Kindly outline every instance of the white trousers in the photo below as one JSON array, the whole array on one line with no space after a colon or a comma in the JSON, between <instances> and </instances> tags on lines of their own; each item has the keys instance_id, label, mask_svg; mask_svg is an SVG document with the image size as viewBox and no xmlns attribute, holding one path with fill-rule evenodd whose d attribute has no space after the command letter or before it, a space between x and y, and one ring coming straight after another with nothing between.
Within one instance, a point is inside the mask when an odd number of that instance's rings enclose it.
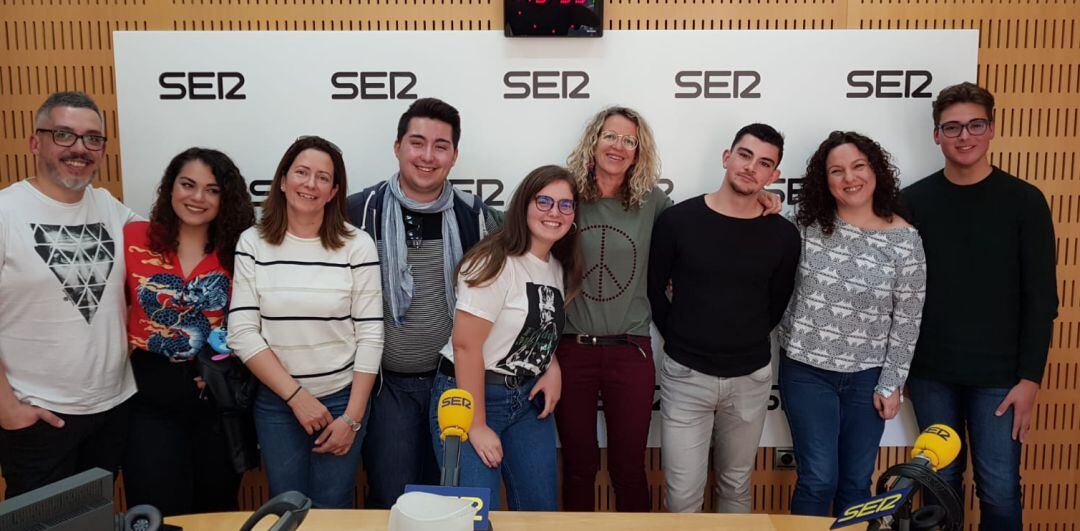
<instances>
[{"instance_id":1,"label":"white trousers","mask_svg":"<svg viewBox=\"0 0 1080 531\"><path fill-rule=\"evenodd\" d=\"M661 365L662 464L665 476L667 509L671 512L701 512L703 508L709 448L713 450L714 483L713 488L713 508L720 513L749 513L751 508L750 480L763 428L771 386L772 371L771 363L745 376L727 378L715 377L691 369L666 356Z\"/></svg>"}]
</instances>

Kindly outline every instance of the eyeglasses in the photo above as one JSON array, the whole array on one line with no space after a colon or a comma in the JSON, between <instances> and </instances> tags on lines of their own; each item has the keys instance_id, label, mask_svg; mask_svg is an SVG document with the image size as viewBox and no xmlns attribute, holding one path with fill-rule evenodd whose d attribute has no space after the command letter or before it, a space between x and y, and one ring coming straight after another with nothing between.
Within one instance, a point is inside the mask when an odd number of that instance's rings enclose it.
<instances>
[{"instance_id":1,"label":"eyeglasses","mask_svg":"<svg viewBox=\"0 0 1080 531\"><path fill-rule=\"evenodd\" d=\"M546 195L537 195L535 198L535 203L538 210L542 212L547 212L552 210L557 204L559 213L566 215L574 214L576 205L574 200L570 199L563 199L557 201L551 197Z\"/></svg>"},{"instance_id":2,"label":"eyeglasses","mask_svg":"<svg viewBox=\"0 0 1080 531\"><path fill-rule=\"evenodd\" d=\"M986 133L990 125L990 121L986 119L975 119L966 123L954 122L956 121L943 123L936 127L944 137L953 138L959 137L965 128L971 136L980 136Z\"/></svg>"},{"instance_id":3,"label":"eyeglasses","mask_svg":"<svg viewBox=\"0 0 1080 531\"><path fill-rule=\"evenodd\" d=\"M423 241L422 218L417 214L410 212L405 212L403 216L403 220L406 231L406 241L409 248L418 249L422 246Z\"/></svg>"},{"instance_id":4,"label":"eyeglasses","mask_svg":"<svg viewBox=\"0 0 1080 531\"><path fill-rule=\"evenodd\" d=\"M53 129L37 128L36 133L50 133L53 141L57 145L63 147L72 147L77 141L81 139L85 148L92 151L99 151L104 149L107 139L105 136L93 134L80 135L70 131Z\"/></svg>"},{"instance_id":5,"label":"eyeglasses","mask_svg":"<svg viewBox=\"0 0 1080 531\"><path fill-rule=\"evenodd\" d=\"M613 131L606 130L599 133L599 140L607 144L613 145L621 141L621 145L628 150L635 150L638 146L638 140L635 136L618 134Z\"/></svg>"},{"instance_id":6,"label":"eyeglasses","mask_svg":"<svg viewBox=\"0 0 1080 531\"><path fill-rule=\"evenodd\" d=\"M342 151L339 146L328 140L322 137L315 135L303 135L298 137L297 137L296 141L300 141L308 139L316 139L326 143L331 148L338 154L341 155Z\"/></svg>"}]
</instances>

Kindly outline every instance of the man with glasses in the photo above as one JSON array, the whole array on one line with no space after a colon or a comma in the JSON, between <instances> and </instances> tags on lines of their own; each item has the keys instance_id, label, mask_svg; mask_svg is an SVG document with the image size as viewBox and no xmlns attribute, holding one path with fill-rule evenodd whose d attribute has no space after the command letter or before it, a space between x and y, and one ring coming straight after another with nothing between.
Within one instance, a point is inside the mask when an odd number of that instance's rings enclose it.
<instances>
[{"instance_id":1,"label":"man with glasses","mask_svg":"<svg viewBox=\"0 0 1080 531\"><path fill-rule=\"evenodd\" d=\"M980 506L980 529L1020 530L1022 526L1019 473L1021 445L1032 424L1036 393L1043 375L1057 306L1053 223L1047 203L1039 189L991 165L986 154L994 135L994 97L986 90L969 82L942 89L933 105L934 138L945 158L945 168L904 189L904 196L923 241L929 273L922 325L907 384L920 429L939 422L953 427L970 442ZM960 495L962 478L967 459L963 454L940 473Z\"/></svg>"},{"instance_id":2,"label":"man with glasses","mask_svg":"<svg viewBox=\"0 0 1080 531\"><path fill-rule=\"evenodd\" d=\"M722 158L725 175L718 191L684 201L662 212L653 230L648 273L648 292L653 319L665 341L666 355L660 368L662 461L665 476L667 509L672 512L700 512L703 507L710 444L713 448L714 488L714 511L728 513L749 513L751 508L750 478L764 424L772 380L769 332L778 324L792 294L801 246L799 232L792 223L777 215L762 216L764 208L757 198L760 191L779 177L784 138L768 124L751 124L741 129Z\"/></svg>"},{"instance_id":3,"label":"man with glasses","mask_svg":"<svg viewBox=\"0 0 1080 531\"><path fill-rule=\"evenodd\" d=\"M122 457L126 432L127 401L136 391L127 356L123 284L125 273L123 258L123 226L135 216L106 190L88 187L98 172L106 142L102 116L96 104L83 92L52 93L37 111L29 148L36 157L36 175L0 191L0 467L7 483L8 498L96 466L116 472Z\"/></svg>"},{"instance_id":4,"label":"man with glasses","mask_svg":"<svg viewBox=\"0 0 1080 531\"><path fill-rule=\"evenodd\" d=\"M462 255L496 225L494 214L479 198L455 189L446 179L456 160L460 131L460 115L453 106L432 97L416 100L400 118L394 148L400 170L385 181L349 197L349 215L352 223L376 239L383 279L385 337L381 371L370 402L367 432L362 449L369 493L364 507L389 509L409 484L437 484L440 478L429 429L429 409L433 380L443 347L447 344L452 330L455 301L453 273Z\"/></svg>"}]
</instances>

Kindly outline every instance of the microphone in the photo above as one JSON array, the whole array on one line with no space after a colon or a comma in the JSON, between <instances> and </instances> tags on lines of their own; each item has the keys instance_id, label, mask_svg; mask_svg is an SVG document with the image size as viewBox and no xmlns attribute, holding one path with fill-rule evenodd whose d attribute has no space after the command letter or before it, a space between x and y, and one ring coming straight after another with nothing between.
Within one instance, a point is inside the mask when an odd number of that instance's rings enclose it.
<instances>
[{"instance_id":1,"label":"microphone","mask_svg":"<svg viewBox=\"0 0 1080 531\"><path fill-rule=\"evenodd\" d=\"M457 388L446 390L439 398L438 413L438 421L440 429L440 438L444 443L443 463L441 471L440 486L457 487L459 482L461 443L468 440L468 432L471 426L474 414L473 407L473 399L469 391Z\"/></svg>"},{"instance_id":2,"label":"microphone","mask_svg":"<svg viewBox=\"0 0 1080 531\"><path fill-rule=\"evenodd\" d=\"M912 457L906 464L923 469L912 471L906 474L902 472L898 479L891 485L885 495L922 485L917 476L931 474L938 471L952 463L960 453L961 447L960 437L954 429L944 424L933 424L925 429L916 439L911 453ZM893 510L881 516L868 529L893 529L896 522Z\"/></svg>"},{"instance_id":3,"label":"microphone","mask_svg":"<svg viewBox=\"0 0 1080 531\"><path fill-rule=\"evenodd\" d=\"M934 424L926 428L916 439L912 451L912 459L907 463L928 468L936 472L952 463L960 453L961 447L960 437L954 429L944 424ZM902 476L891 486L890 490L898 490L912 486L916 482L911 477Z\"/></svg>"}]
</instances>

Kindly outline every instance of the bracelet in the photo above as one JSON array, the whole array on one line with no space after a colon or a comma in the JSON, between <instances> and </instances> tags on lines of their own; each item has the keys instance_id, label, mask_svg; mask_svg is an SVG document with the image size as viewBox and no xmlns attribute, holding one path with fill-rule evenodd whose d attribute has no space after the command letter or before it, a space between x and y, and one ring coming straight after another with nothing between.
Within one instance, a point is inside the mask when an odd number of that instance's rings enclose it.
<instances>
[{"instance_id":1,"label":"bracelet","mask_svg":"<svg viewBox=\"0 0 1080 531\"><path fill-rule=\"evenodd\" d=\"M298 385L298 386L294 392L286 399L285 400L285 404L287 404L299 393L302 388L302 385Z\"/></svg>"}]
</instances>

